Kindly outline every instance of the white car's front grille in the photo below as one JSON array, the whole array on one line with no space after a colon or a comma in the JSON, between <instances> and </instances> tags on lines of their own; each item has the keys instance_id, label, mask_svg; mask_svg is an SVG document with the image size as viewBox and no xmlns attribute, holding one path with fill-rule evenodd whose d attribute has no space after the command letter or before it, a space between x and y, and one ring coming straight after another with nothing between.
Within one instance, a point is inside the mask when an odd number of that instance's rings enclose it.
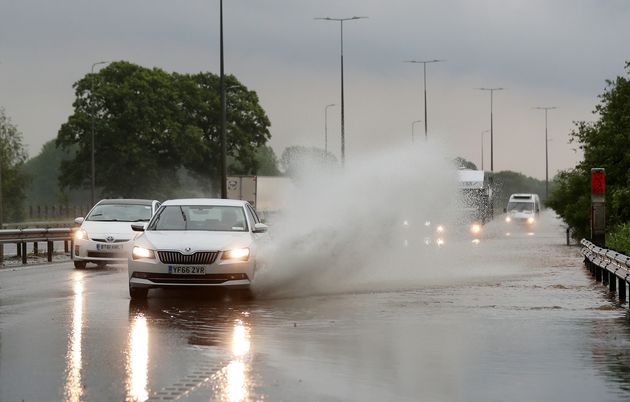
<instances>
[{"instance_id":1,"label":"white car's front grille","mask_svg":"<svg viewBox=\"0 0 630 402\"><path fill-rule=\"evenodd\" d=\"M218 255L218 252L198 252L188 255L182 254L181 252L167 251L158 251L158 255L161 262L165 264L203 264L208 265L214 263Z\"/></svg>"}]
</instances>

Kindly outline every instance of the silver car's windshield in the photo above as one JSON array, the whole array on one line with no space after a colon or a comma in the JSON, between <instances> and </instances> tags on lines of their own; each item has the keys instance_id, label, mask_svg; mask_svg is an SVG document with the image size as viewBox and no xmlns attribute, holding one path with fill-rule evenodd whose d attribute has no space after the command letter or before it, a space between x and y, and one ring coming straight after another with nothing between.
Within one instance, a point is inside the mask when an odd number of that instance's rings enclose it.
<instances>
[{"instance_id":1,"label":"silver car's windshield","mask_svg":"<svg viewBox=\"0 0 630 402\"><path fill-rule=\"evenodd\" d=\"M95 207L86 218L87 221L91 221L114 222L118 221L125 222L134 222L149 221L152 214L152 208L150 205L132 204L100 204Z\"/></svg>"},{"instance_id":2,"label":"silver car's windshield","mask_svg":"<svg viewBox=\"0 0 630 402\"><path fill-rule=\"evenodd\" d=\"M242 232L248 230L246 218L243 208L239 206L163 206L152 221L147 230L164 231L172 230L177 231L189 230Z\"/></svg>"}]
</instances>

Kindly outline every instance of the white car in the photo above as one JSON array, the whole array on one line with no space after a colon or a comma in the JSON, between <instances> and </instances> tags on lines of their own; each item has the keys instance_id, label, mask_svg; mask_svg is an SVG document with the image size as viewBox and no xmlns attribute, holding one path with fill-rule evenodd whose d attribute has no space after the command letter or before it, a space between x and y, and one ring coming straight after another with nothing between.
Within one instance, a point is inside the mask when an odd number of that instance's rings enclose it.
<instances>
[{"instance_id":1,"label":"white car","mask_svg":"<svg viewBox=\"0 0 630 402\"><path fill-rule=\"evenodd\" d=\"M105 199L98 202L90 211L85 218L81 217L75 219L75 223L81 225L74 235L74 268L85 268L88 262L95 263L102 266L111 263L125 263L130 252L131 240L136 234L131 228L131 224L137 222L148 222L161 204L155 200L129 199Z\"/></svg>"},{"instance_id":2,"label":"white car","mask_svg":"<svg viewBox=\"0 0 630 402\"><path fill-rule=\"evenodd\" d=\"M129 290L132 299L146 298L150 288L196 287L244 289L249 289L255 273L258 243L266 238L267 226L261 222L252 206L246 201L222 199L181 199L165 201L148 225L133 225L134 230L144 232L134 239L132 250L128 260Z\"/></svg>"}]
</instances>

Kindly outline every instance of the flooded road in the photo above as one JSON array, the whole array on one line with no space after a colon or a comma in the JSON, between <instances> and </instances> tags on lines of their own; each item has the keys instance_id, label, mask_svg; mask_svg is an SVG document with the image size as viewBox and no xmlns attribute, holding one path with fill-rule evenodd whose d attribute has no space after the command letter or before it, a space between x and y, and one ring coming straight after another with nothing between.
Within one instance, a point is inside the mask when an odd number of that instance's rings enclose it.
<instances>
[{"instance_id":1,"label":"flooded road","mask_svg":"<svg viewBox=\"0 0 630 402\"><path fill-rule=\"evenodd\" d=\"M330 292L320 283L310 296L244 299L226 293L212 297L199 293L152 291L146 303L129 303L126 266L76 271L68 263L0 271L0 401L142 401L146 400L233 401L249 400L320 401L370 400L493 401L626 401L630 399L630 325L627 318L627 306L620 306L604 287L591 280L576 247L566 247L563 227L548 215L544 223L531 232L510 230L497 222L487 227L487 233L477 245L461 239L434 251L455 258L419 260L414 268L431 273L404 283L405 269L394 264L385 267L397 281L380 284L381 272L350 293L331 283Z\"/></svg>"}]
</instances>

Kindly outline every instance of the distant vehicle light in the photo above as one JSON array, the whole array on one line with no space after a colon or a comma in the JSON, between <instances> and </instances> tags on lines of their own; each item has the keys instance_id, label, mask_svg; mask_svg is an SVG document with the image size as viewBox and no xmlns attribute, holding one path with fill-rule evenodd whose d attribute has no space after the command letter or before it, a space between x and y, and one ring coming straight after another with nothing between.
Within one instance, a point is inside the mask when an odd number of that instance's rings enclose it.
<instances>
[{"instance_id":1,"label":"distant vehicle light","mask_svg":"<svg viewBox=\"0 0 630 402\"><path fill-rule=\"evenodd\" d=\"M470 228L471 233L475 234L479 234L481 231L481 225L477 224L472 224Z\"/></svg>"},{"instance_id":2,"label":"distant vehicle light","mask_svg":"<svg viewBox=\"0 0 630 402\"><path fill-rule=\"evenodd\" d=\"M86 231L81 229L82 230L77 230L75 233L75 240L83 240L88 239L88 235Z\"/></svg>"},{"instance_id":3,"label":"distant vehicle light","mask_svg":"<svg viewBox=\"0 0 630 402\"><path fill-rule=\"evenodd\" d=\"M532 217L529 217L527 220L527 221L529 224L533 224L535 221L536 220Z\"/></svg>"},{"instance_id":4,"label":"distant vehicle light","mask_svg":"<svg viewBox=\"0 0 630 402\"><path fill-rule=\"evenodd\" d=\"M511 221L511 217L508 216L505 218L505 222L510 223Z\"/></svg>"},{"instance_id":5,"label":"distant vehicle light","mask_svg":"<svg viewBox=\"0 0 630 402\"><path fill-rule=\"evenodd\" d=\"M442 225L438 225L436 229L437 232L440 233L444 232L444 227Z\"/></svg>"},{"instance_id":6,"label":"distant vehicle light","mask_svg":"<svg viewBox=\"0 0 630 402\"><path fill-rule=\"evenodd\" d=\"M409 222L406 220L403 221L403 226L409 226Z\"/></svg>"},{"instance_id":7,"label":"distant vehicle light","mask_svg":"<svg viewBox=\"0 0 630 402\"><path fill-rule=\"evenodd\" d=\"M425 226L430 226L431 224L431 222L429 221L425 221Z\"/></svg>"},{"instance_id":8,"label":"distant vehicle light","mask_svg":"<svg viewBox=\"0 0 630 402\"><path fill-rule=\"evenodd\" d=\"M472 242L473 244L478 245L480 242L480 240L478 239L473 239Z\"/></svg>"},{"instance_id":9,"label":"distant vehicle light","mask_svg":"<svg viewBox=\"0 0 630 402\"><path fill-rule=\"evenodd\" d=\"M436 241L436 243L439 247L440 246L444 245L444 240L442 238L438 238Z\"/></svg>"}]
</instances>

